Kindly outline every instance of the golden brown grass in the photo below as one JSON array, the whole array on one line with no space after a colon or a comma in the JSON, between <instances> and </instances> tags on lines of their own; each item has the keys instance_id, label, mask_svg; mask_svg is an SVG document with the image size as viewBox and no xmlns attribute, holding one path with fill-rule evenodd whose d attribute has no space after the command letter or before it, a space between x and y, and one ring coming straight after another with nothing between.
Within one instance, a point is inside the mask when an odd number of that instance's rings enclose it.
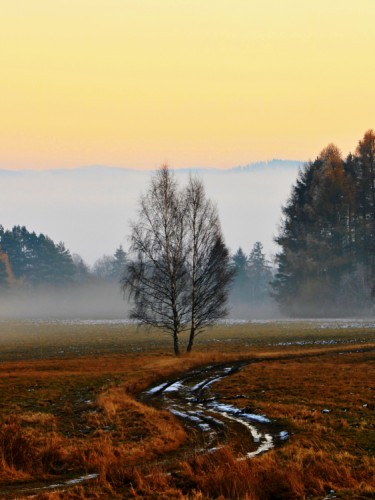
<instances>
[{"instance_id":1,"label":"golden brown grass","mask_svg":"<svg viewBox=\"0 0 375 500\"><path fill-rule=\"evenodd\" d=\"M53 500L63 498L247 498L251 500L273 498L322 498L332 488L340 498L369 498L375 494L374 433L374 351L353 353L348 352L375 346L371 330L320 330L313 325L280 324L219 327L202 336L194 353L176 358L170 354L170 338L158 336L121 325L54 325L46 323L1 323L0 328L0 343L3 350L0 374L0 493L1 498L23 497L17 491L25 487L25 482L42 485L88 473L98 473L97 479L61 492L41 491L36 498ZM137 394L151 384L186 371L198 365L235 360L242 358L253 358L259 361L217 384L215 389L228 401L237 394L244 394L247 398L234 400L232 404L248 406L282 422L293 434L283 447L251 460L239 461L229 445L215 453L184 459L177 451L192 440L175 417L166 412L147 407L135 399ZM331 346L321 343L330 339L336 341ZM335 354L338 349L345 354Z\"/></svg>"},{"instance_id":2,"label":"golden brown grass","mask_svg":"<svg viewBox=\"0 0 375 500\"><path fill-rule=\"evenodd\" d=\"M247 406L283 423L290 429L292 436L282 448L252 460L251 467L258 467L266 472L266 484L271 484L282 492L288 485L289 491L283 498L303 498L309 495L321 496L331 489L344 498L366 498L375 495L375 431L374 402L375 358L373 352L333 354L329 352L318 357L310 357L291 360L278 360L250 365L240 372L218 383L217 388L224 397L230 399L236 390L249 398L236 401L237 405ZM276 479L273 471L287 471L287 478ZM258 491L259 498L273 498L263 495ZM256 482L252 481L254 491Z\"/></svg>"}]
</instances>

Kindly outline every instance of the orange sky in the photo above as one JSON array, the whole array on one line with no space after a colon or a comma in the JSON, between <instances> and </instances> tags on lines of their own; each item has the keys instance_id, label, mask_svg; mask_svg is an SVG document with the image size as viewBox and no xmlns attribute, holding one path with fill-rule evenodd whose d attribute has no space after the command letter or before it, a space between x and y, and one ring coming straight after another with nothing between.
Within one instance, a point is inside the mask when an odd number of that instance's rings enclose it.
<instances>
[{"instance_id":1,"label":"orange sky","mask_svg":"<svg viewBox=\"0 0 375 500\"><path fill-rule=\"evenodd\" d=\"M261 0L74 0L14 0L0 3L0 168L50 168L100 164L152 169L167 160L173 167L202 166L227 167L275 157L306 160L317 155L328 142L335 142L345 154L353 150L366 129L375 127L375 0L369 0Z\"/></svg>"}]
</instances>

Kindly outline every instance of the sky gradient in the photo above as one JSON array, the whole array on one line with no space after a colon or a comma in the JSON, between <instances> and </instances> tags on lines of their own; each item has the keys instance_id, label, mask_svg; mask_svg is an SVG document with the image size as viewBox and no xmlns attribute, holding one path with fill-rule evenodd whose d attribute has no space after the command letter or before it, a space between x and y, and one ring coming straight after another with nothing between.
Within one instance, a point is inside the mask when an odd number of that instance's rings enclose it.
<instances>
[{"instance_id":1,"label":"sky gradient","mask_svg":"<svg viewBox=\"0 0 375 500\"><path fill-rule=\"evenodd\" d=\"M375 0L261 0L78 0L72 1L54 0L0 0L0 169L39 169L101 164L145 169L157 167L166 160L174 168L201 166L228 167L276 157L300 160L312 159L330 142L336 143L345 155L354 148L366 129L375 127Z\"/></svg>"}]
</instances>

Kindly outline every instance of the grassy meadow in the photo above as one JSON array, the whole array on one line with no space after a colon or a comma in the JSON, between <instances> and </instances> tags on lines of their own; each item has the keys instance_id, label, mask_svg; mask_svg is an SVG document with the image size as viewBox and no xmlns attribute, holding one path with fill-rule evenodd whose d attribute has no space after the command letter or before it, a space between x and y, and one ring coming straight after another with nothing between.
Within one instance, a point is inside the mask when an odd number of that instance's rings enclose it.
<instances>
[{"instance_id":1,"label":"grassy meadow","mask_svg":"<svg viewBox=\"0 0 375 500\"><path fill-rule=\"evenodd\" d=\"M251 323L220 325L199 336L192 354L173 357L171 339L165 335L120 322L5 321L0 323L0 498L75 499L93 498L268 499L374 498L375 494L375 362L375 331L371 324L294 322ZM139 393L152 384L167 380L198 366L241 360L253 361L238 372L215 383L213 387L219 399L239 407L246 407L281 423L289 431L289 439L281 446L249 460L239 459L228 435L225 447L209 453L196 453L196 437L185 430L181 421L167 411L146 406L138 400Z\"/></svg>"}]
</instances>

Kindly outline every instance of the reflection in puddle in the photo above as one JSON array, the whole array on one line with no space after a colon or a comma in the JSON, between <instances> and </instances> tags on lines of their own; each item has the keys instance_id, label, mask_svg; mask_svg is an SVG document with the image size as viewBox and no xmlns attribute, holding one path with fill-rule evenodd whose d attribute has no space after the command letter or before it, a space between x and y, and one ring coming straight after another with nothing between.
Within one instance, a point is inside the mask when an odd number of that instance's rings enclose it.
<instances>
[{"instance_id":1,"label":"reflection in puddle","mask_svg":"<svg viewBox=\"0 0 375 500\"><path fill-rule=\"evenodd\" d=\"M284 442L289 436L287 431L283 429L275 422L263 415L251 412L248 408L240 409L235 406L218 402L212 390L212 384L233 373L247 363L237 363L232 365L210 366L200 370L195 370L174 381L164 383L154 387L143 393L141 398L146 403L167 409L177 417L183 419L186 426L197 433L202 443L202 449L197 451L213 451L224 445L230 437L231 442L244 458L250 458L267 451Z\"/></svg>"}]
</instances>

